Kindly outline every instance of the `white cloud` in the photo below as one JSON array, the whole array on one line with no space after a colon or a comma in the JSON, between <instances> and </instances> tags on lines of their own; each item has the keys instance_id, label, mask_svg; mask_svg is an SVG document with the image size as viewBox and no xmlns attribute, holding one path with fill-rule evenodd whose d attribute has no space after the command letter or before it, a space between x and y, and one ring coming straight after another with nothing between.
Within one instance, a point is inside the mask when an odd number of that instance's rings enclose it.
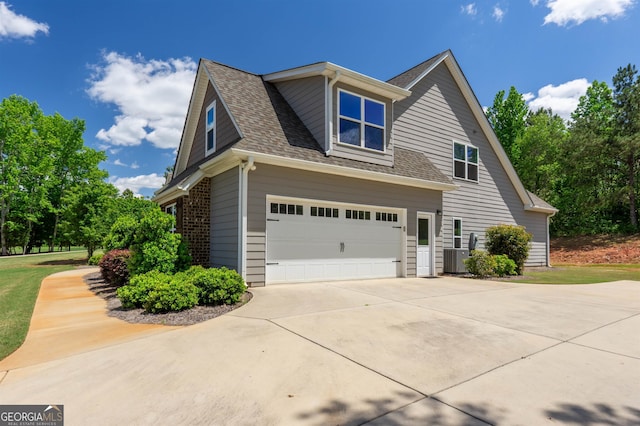
<instances>
[{"instance_id":1,"label":"white cloud","mask_svg":"<svg viewBox=\"0 0 640 426\"><path fill-rule=\"evenodd\" d=\"M134 161L130 166L132 169L139 169L140 167L138 163Z\"/></svg>"},{"instance_id":2,"label":"white cloud","mask_svg":"<svg viewBox=\"0 0 640 426\"><path fill-rule=\"evenodd\" d=\"M166 149L174 149L178 147L197 65L191 58L160 60L147 60L140 55L128 57L115 52L104 52L103 63L93 66L94 73L89 80L90 87L86 91L93 100L115 105L119 113L114 119L115 123L108 129L102 129L96 134L97 138L112 145L132 146L140 145L145 139L156 147Z\"/></svg>"},{"instance_id":3,"label":"white cloud","mask_svg":"<svg viewBox=\"0 0 640 426\"><path fill-rule=\"evenodd\" d=\"M493 9L493 11L492 15L497 22L502 22L503 19L505 14L506 14L506 11L501 8L500 7L499 5L495 5Z\"/></svg>"},{"instance_id":4,"label":"white cloud","mask_svg":"<svg viewBox=\"0 0 640 426\"><path fill-rule=\"evenodd\" d=\"M475 16L477 13L477 11L475 3L471 3L466 5L461 6L461 11L464 15L465 14L472 16Z\"/></svg>"},{"instance_id":5,"label":"white cloud","mask_svg":"<svg viewBox=\"0 0 640 426\"><path fill-rule=\"evenodd\" d=\"M112 163L115 165L124 167L128 167L128 165L122 162L118 159L117 159Z\"/></svg>"},{"instance_id":6,"label":"white cloud","mask_svg":"<svg viewBox=\"0 0 640 426\"><path fill-rule=\"evenodd\" d=\"M147 175L142 175L130 177L121 177L113 176L109 178L109 182L115 186L121 193L128 188L135 194L139 194L141 189L144 188L155 190L160 188L165 183L165 178L155 173Z\"/></svg>"},{"instance_id":7,"label":"white cloud","mask_svg":"<svg viewBox=\"0 0 640 426\"><path fill-rule=\"evenodd\" d=\"M595 19L599 19L605 22L611 18L617 18L623 16L627 10L633 6L635 0L548 0L546 6L550 9L550 13L544 17L544 24L554 23L559 26L565 26L571 24L579 25L588 20Z\"/></svg>"},{"instance_id":8,"label":"white cloud","mask_svg":"<svg viewBox=\"0 0 640 426\"><path fill-rule=\"evenodd\" d=\"M10 9L10 5L5 2L0 2L0 38L29 38L34 37L38 32L42 32L47 35L49 31L49 26L45 23L39 23L23 15L17 14Z\"/></svg>"},{"instance_id":9,"label":"white cloud","mask_svg":"<svg viewBox=\"0 0 640 426\"><path fill-rule=\"evenodd\" d=\"M539 0L530 0L531 5L535 7L536 6L539 4Z\"/></svg>"},{"instance_id":10,"label":"white cloud","mask_svg":"<svg viewBox=\"0 0 640 426\"><path fill-rule=\"evenodd\" d=\"M531 93L527 93L523 95L529 106L532 111L536 111L540 108L551 108L553 112L568 121L572 113L578 105L580 97L586 94L586 90L590 85L586 78L580 78L555 86L550 84L539 89L537 96Z\"/></svg>"}]
</instances>

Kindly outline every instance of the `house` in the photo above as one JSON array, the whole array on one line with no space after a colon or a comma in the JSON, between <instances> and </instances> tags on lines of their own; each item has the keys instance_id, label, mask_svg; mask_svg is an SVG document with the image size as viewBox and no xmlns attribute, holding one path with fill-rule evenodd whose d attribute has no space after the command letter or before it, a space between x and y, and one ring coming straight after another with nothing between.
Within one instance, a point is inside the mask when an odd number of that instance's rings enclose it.
<instances>
[{"instance_id":1,"label":"house","mask_svg":"<svg viewBox=\"0 0 640 426\"><path fill-rule=\"evenodd\" d=\"M502 223L524 225L534 238L527 265L547 265L549 261L548 220L557 210L524 189L451 51L446 51L385 82L325 61L265 75L257 75L204 59L200 61L174 169L165 186L156 192L154 199L167 211L176 215L178 232L187 238L195 264L236 269L252 287L273 283L384 277L436 276L445 269L445 252L468 249L470 235L475 233L482 248L485 228Z\"/></svg>"}]
</instances>

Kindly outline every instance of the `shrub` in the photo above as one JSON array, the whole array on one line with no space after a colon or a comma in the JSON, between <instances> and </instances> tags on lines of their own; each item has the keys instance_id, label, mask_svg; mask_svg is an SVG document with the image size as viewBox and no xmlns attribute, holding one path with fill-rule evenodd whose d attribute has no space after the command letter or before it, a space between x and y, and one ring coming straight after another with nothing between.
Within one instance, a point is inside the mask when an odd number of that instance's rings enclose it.
<instances>
[{"instance_id":1,"label":"shrub","mask_svg":"<svg viewBox=\"0 0 640 426\"><path fill-rule=\"evenodd\" d=\"M147 301L150 292L155 288L162 285L171 283L171 277L170 275L154 271L132 277L128 285L126 285L117 289L117 295L125 309L139 308L143 307Z\"/></svg>"},{"instance_id":2,"label":"shrub","mask_svg":"<svg viewBox=\"0 0 640 426\"><path fill-rule=\"evenodd\" d=\"M528 256L530 246L533 236L525 230L524 226L508 225L500 225L491 227L486 230L486 240L485 244L489 253L495 255L505 255L510 259L514 261L516 265L516 273L521 274L524 268L524 264Z\"/></svg>"},{"instance_id":3,"label":"shrub","mask_svg":"<svg viewBox=\"0 0 640 426\"><path fill-rule=\"evenodd\" d=\"M198 295L199 291L197 287L188 281L172 279L170 283L159 283L149 292L146 300L144 303L144 307L147 312L158 313L172 311L178 311L191 308L198 303Z\"/></svg>"},{"instance_id":4,"label":"shrub","mask_svg":"<svg viewBox=\"0 0 640 426\"><path fill-rule=\"evenodd\" d=\"M472 250L470 258L464 260L467 271L473 275L483 278L493 275L496 268L496 262L495 258L485 251L481 250Z\"/></svg>"},{"instance_id":5,"label":"shrub","mask_svg":"<svg viewBox=\"0 0 640 426\"><path fill-rule=\"evenodd\" d=\"M103 256L103 254L93 254L88 260L88 265L97 266L99 265L99 263Z\"/></svg>"},{"instance_id":6,"label":"shrub","mask_svg":"<svg viewBox=\"0 0 640 426\"><path fill-rule=\"evenodd\" d=\"M139 222L135 232L133 243L131 244L132 256L130 264L132 274L142 274L154 270L166 273L174 273L179 259L179 248L181 241L180 235L172 233L175 223L174 217L162 212L159 207L148 211L146 214ZM178 266L185 267L183 260Z\"/></svg>"},{"instance_id":7,"label":"shrub","mask_svg":"<svg viewBox=\"0 0 640 426\"><path fill-rule=\"evenodd\" d=\"M516 263L511 259L510 259L505 255L493 255L494 260L496 265L494 269L494 274L500 277L512 275L516 275L517 267Z\"/></svg>"},{"instance_id":8,"label":"shrub","mask_svg":"<svg viewBox=\"0 0 640 426\"><path fill-rule=\"evenodd\" d=\"M188 279L199 288L199 303L207 305L226 304L233 304L239 302L242 295L246 291L246 286L241 276L235 271L223 267L218 269L215 268L198 270Z\"/></svg>"},{"instance_id":9,"label":"shrub","mask_svg":"<svg viewBox=\"0 0 640 426\"><path fill-rule=\"evenodd\" d=\"M133 215L125 215L119 217L113 224L103 243L104 250L125 249L130 248L133 243L138 221Z\"/></svg>"},{"instance_id":10,"label":"shrub","mask_svg":"<svg viewBox=\"0 0 640 426\"><path fill-rule=\"evenodd\" d=\"M111 250L102 256L98 264L100 268L103 279L109 284L117 286L125 285L129 279L129 275L128 262L131 256L130 250Z\"/></svg>"}]
</instances>

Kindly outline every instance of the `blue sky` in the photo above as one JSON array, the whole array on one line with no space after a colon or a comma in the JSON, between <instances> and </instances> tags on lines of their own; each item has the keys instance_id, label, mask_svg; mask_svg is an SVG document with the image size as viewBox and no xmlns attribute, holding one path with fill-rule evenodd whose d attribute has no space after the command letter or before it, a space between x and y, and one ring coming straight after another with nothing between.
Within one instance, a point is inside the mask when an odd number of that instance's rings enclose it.
<instances>
[{"instance_id":1,"label":"blue sky","mask_svg":"<svg viewBox=\"0 0 640 426\"><path fill-rule=\"evenodd\" d=\"M85 144L108 153L108 161L102 164L115 185L149 197L162 184L165 167L173 166L198 60L203 57L256 73L267 73L320 61L329 61L384 81L447 48L452 50L483 107L491 104L496 93L513 85L525 96L531 108L548 107L567 118L590 83L596 80L610 82L618 67L631 63L640 66L640 7L635 0L475 0L312 1L296 0L215 1L117 0L104 1L0 0L0 99L15 93L37 102L47 115L58 112L67 118L79 117L86 121Z\"/></svg>"}]
</instances>

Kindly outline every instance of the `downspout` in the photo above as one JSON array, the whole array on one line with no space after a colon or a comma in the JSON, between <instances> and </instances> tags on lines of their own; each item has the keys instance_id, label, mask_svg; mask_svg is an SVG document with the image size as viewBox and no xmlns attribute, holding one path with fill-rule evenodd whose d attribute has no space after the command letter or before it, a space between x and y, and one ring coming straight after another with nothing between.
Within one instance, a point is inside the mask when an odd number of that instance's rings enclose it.
<instances>
[{"instance_id":1,"label":"downspout","mask_svg":"<svg viewBox=\"0 0 640 426\"><path fill-rule=\"evenodd\" d=\"M239 241L240 245L239 249L240 253L240 268L241 274L246 283L247 276L246 269L247 252L246 254L247 240L247 226L248 192L248 177L249 171L255 170L254 160L253 156L249 156L246 162L241 163L241 181L240 185L241 197L240 209L241 223L241 232Z\"/></svg>"},{"instance_id":2,"label":"downspout","mask_svg":"<svg viewBox=\"0 0 640 426\"><path fill-rule=\"evenodd\" d=\"M327 117L328 129L327 134L325 140L325 155L327 156L330 154L332 145L331 140L333 133L333 87L338 81L341 75L340 70L336 70L334 76L330 81L328 85L327 106Z\"/></svg>"},{"instance_id":3,"label":"downspout","mask_svg":"<svg viewBox=\"0 0 640 426\"><path fill-rule=\"evenodd\" d=\"M550 215L547 215L546 224L547 241L546 246L546 251L547 267L551 267L552 266L550 260L550 231L549 233L550 219L554 216L555 216L556 212L555 212Z\"/></svg>"}]
</instances>

